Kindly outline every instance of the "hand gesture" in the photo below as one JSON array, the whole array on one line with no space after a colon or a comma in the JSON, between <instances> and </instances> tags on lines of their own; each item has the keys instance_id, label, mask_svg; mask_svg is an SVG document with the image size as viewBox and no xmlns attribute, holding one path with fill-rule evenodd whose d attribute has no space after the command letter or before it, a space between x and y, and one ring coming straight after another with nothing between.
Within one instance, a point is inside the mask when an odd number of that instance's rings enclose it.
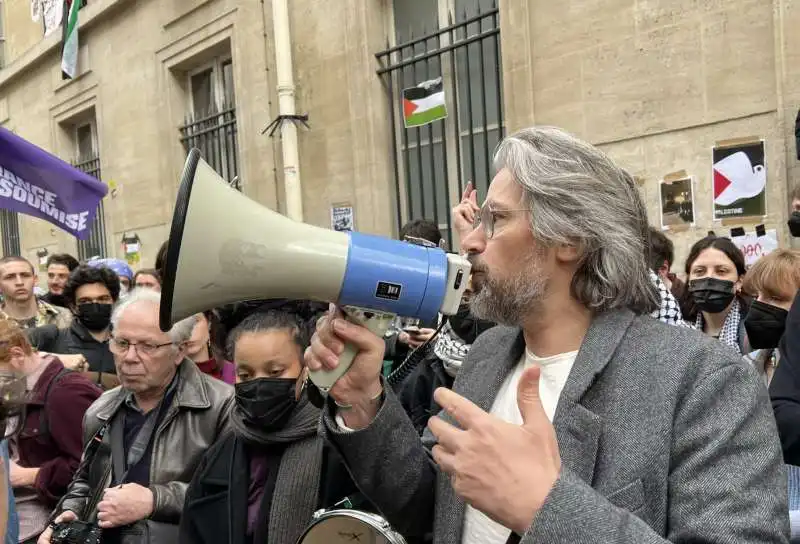
<instances>
[{"instance_id":1,"label":"hand gesture","mask_svg":"<svg viewBox=\"0 0 800 544\"><path fill-rule=\"evenodd\" d=\"M505 422L485 412L468 400L447 389L438 388L434 396L436 401L461 427L456 427L437 417L430 418L429 427L439 443L433 447L433 456L439 467L451 477L451 484L455 492L468 503L502 525L520 534L527 530L559 476L561 463L555 431L544 410L539 395L540 367L534 366L523 373L519 383L517 401L523 421L521 426Z\"/></svg>"},{"instance_id":2,"label":"hand gesture","mask_svg":"<svg viewBox=\"0 0 800 544\"><path fill-rule=\"evenodd\" d=\"M458 235L459 239L462 240L473 230L476 217L480 210L477 201L477 190L473 188L473 183L469 182L466 187L459 204L454 207L451 212L453 222L453 226Z\"/></svg>"}]
</instances>

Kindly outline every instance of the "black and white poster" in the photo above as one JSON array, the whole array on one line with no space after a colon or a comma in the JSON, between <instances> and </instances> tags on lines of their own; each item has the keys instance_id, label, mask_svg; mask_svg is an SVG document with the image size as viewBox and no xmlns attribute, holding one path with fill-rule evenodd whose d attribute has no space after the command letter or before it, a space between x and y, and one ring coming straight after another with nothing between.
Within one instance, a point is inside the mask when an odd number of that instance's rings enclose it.
<instances>
[{"instance_id":1,"label":"black and white poster","mask_svg":"<svg viewBox=\"0 0 800 544\"><path fill-rule=\"evenodd\" d=\"M688 176L680 179L665 179L660 182L661 227L665 230L685 226L695 226L693 179Z\"/></svg>"},{"instance_id":2,"label":"black and white poster","mask_svg":"<svg viewBox=\"0 0 800 544\"><path fill-rule=\"evenodd\" d=\"M718 220L730 218L753 217L766 215L766 189L767 175L764 139L755 141L732 145L724 145L713 148L713 219Z\"/></svg>"},{"instance_id":3,"label":"black and white poster","mask_svg":"<svg viewBox=\"0 0 800 544\"><path fill-rule=\"evenodd\" d=\"M348 205L340 205L331 207L331 228L336 231L354 231L354 214L353 207Z\"/></svg>"}]
</instances>

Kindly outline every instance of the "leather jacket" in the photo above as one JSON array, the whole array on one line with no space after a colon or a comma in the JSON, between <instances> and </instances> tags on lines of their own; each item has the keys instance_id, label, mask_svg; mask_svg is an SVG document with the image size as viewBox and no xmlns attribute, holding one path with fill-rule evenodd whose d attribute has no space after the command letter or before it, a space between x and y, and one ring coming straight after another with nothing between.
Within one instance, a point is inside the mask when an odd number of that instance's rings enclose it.
<instances>
[{"instance_id":1,"label":"leather jacket","mask_svg":"<svg viewBox=\"0 0 800 544\"><path fill-rule=\"evenodd\" d=\"M228 428L230 411L233 405L233 387L201 372L191 360L185 358L178 368L179 380L175 394L162 420L154 432L152 456L150 462L150 489L154 496L154 509L149 519L158 522L178 524L183 509L185 493L197 466L205 453ZM127 393L118 387L104 393L86 412L83 423L84 437L84 460L76 473L64 499L56 510L56 514L68 510L75 512L82 519L93 520L95 512L84 512L88 503L96 506L103 492L111 483L112 472L111 439L112 432L105 432L101 443L95 445L92 460L86 457L92 440L98 432L116 413L123 403ZM123 425L121 418L117 418L111 425Z\"/></svg>"}]
</instances>

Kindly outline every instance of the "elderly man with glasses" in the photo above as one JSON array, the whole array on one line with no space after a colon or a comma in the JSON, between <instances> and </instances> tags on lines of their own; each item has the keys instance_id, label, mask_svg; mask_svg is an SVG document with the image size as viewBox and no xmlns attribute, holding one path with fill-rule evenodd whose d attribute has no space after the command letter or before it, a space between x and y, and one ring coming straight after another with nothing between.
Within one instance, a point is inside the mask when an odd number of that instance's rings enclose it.
<instances>
[{"instance_id":1,"label":"elderly man with glasses","mask_svg":"<svg viewBox=\"0 0 800 544\"><path fill-rule=\"evenodd\" d=\"M78 520L96 523L102 530L103 542L174 542L188 484L203 454L227 428L233 390L231 386L203 374L185 355L185 345L191 336L195 317L179 322L166 334L159 329L160 294L151 290L138 290L117 306L112 316L112 335L109 342L121 386L105 393L88 409L84 422L84 459L65 497L56 509L55 524ZM40 539L39 544L51 543L52 530L47 530Z\"/></svg>"}]
</instances>

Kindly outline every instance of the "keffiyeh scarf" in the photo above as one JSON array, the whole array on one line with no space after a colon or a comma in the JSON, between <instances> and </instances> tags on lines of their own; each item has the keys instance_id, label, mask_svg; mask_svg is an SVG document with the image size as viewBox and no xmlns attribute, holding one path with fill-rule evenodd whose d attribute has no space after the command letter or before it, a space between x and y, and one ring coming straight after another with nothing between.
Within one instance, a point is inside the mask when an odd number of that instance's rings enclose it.
<instances>
[{"instance_id":1,"label":"keffiyeh scarf","mask_svg":"<svg viewBox=\"0 0 800 544\"><path fill-rule=\"evenodd\" d=\"M681 326L688 326L683 319L681 310L677 301L661 279L651 269L650 274L650 278L657 288L659 293L660 300L660 304L659 308L651 313L652 317L670 325Z\"/></svg>"},{"instance_id":2,"label":"keffiyeh scarf","mask_svg":"<svg viewBox=\"0 0 800 544\"><path fill-rule=\"evenodd\" d=\"M719 340L725 344L734 348L737 352L741 354L741 350L739 346L739 329L741 317L740 312L740 305L738 297L733 300L719 336ZM699 311L695 324L695 328L702 331L704 327L703 313Z\"/></svg>"}]
</instances>

